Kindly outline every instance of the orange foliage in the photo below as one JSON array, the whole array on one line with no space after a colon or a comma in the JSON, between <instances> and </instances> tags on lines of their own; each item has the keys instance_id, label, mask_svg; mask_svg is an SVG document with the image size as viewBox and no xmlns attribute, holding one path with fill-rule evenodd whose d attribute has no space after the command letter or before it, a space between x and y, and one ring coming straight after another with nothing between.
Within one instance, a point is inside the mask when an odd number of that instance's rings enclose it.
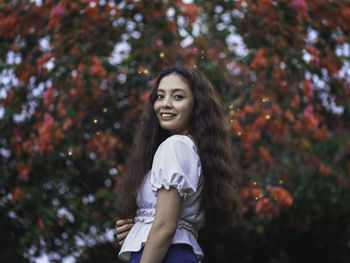
<instances>
[{"instance_id":1,"label":"orange foliage","mask_svg":"<svg viewBox=\"0 0 350 263\"><path fill-rule=\"evenodd\" d=\"M243 109L242 108L242 112L246 113L247 114L254 114L258 112L258 109L257 108L252 106L253 105L245 105Z\"/></svg>"},{"instance_id":2,"label":"orange foliage","mask_svg":"<svg viewBox=\"0 0 350 263\"><path fill-rule=\"evenodd\" d=\"M269 218L277 216L281 210L286 209L292 205L293 199L290 192L280 187L274 187L270 185L267 186L265 192L261 187L255 183L244 189L241 194L241 198L243 203L243 212L247 212L252 207L257 214L260 219Z\"/></svg>"},{"instance_id":3,"label":"orange foliage","mask_svg":"<svg viewBox=\"0 0 350 263\"><path fill-rule=\"evenodd\" d=\"M13 188L11 192L12 196L11 202L13 203L17 203L18 202L22 199L24 198L24 193L23 189L19 187L14 187L16 188Z\"/></svg>"},{"instance_id":4,"label":"orange foliage","mask_svg":"<svg viewBox=\"0 0 350 263\"><path fill-rule=\"evenodd\" d=\"M291 107L295 109L297 109L300 103L300 97L298 95L294 95L294 96L290 104Z\"/></svg>"},{"instance_id":5,"label":"orange foliage","mask_svg":"<svg viewBox=\"0 0 350 263\"><path fill-rule=\"evenodd\" d=\"M122 148L122 145L118 138L110 134L102 133L104 132L100 132L96 135L91 138L90 139L87 144L87 153L89 154L93 152L94 152L98 153L101 159L105 159L112 158L115 156L115 151Z\"/></svg>"},{"instance_id":6,"label":"orange foliage","mask_svg":"<svg viewBox=\"0 0 350 263\"><path fill-rule=\"evenodd\" d=\"M190 4L185 4L185 3L181 6L183 6L185 13L185 14L189 19L192 23L195 22L198 16L199 12L199 8L194 5Z\"/></svg>"},{"instance_id":7,"label":"orange foliage","mask_svg":"<svg viewBox=\"0 0 350 263\"><path fill-rule=\"evenodd\" d=\"M271 11L271 8L273 8L273 4L271 0L262 0L258 2L257 1L258 5L257 14L260 16L262 16Z\"/></svg>"},{"instance_id":8,"label":"orange foliage","mask_svg":"<svg viewBox=\"0 0 350 263\"><path fill-rule=\"evenodd\" d=\"M92 213L92 214L95 218L100 219L101 217L101 212L100 212L96 210L95 209Z\"/></svg>"},{"instance_id":9,"label":"orange foliage","mask_svg":"<svg viewBox=\"0 0 350 263\"><path fill-rule=\"evenodd\" d=\"M57 106L58 115L61 117L64 117L67 113L67 111L64 107L62 102L59 102Z\"/></svg>"},{"instance_id":10,"label":"orange foliage","mask_svg":"<svg viewBox=\"0 0 350 263\"><path fill-rule=\"evenodd\" d=\"M314 86L313 85L309 79L305 79L303 82L303 93L308 99L312 99L311 98L313 95Z\"/></svg>"},{"instance_id":11,"label":"orange foliage","mask_svg":"<svg viewBox=\"0 0 350 263\"><path fill-rule=\"evenodd\" d=\"M44 113L44 120L36 123L33 126L33 131L29 139L23 143L23 149L30 154L34 152L38 151L49 154L53 153L55 146L60 142L63 137L63 135L60 129L58 129L57 125L54 121L53 117L48 113ZM34 131L38 131L38 136L36 135Z\"/></svg>"},{"instance_id":12,"label":"orange foliage","mask_svg":"<svg viewBox=\"0 0 350 263\"><path fill-rule=\"evenodd\" d=\"M12 50L16 53L20 51L20 49L19 45L15 44L12 46Z\"/></svg>"},{"instance_id":13,"label":"orange foliage","mask_svg":"<svg viewBox=\"0 0 350 263\"><path fill-rule=\"evenodd\" d=\"M171 33L173 34L177 34L177 26L175 22L173 21L169 21L168 23L168 27Z\"/></svg>"},{"instance_id":14,"label":"orange foliage","mask_svg":"<svg viewBox=\"0 0 350 263\"><path fill-rule=\"evenodd\" d=\"M319 172L322 176L327 177L329 177L331 173L332 169L331 171L331 168L322 163L321 163L319 167Z\"/></svg>"},{"instance_id":15,"label":"orange foliage","mask_svg":"<svg viewBox=\"0 0 350 263\"><path fill-rule=\"evenodd\" d=\"M314 114L312 105L308 105L304 110L302 117L301 115L301 120L302 120L304 125L303 126L305 131L315 131L319 124L319 120L317 116Z\"/></svg>"},{"instance_id":16,"label":"orange foliage","mask_svg":"<svg viewBox=\"0 0 350 263\"><path fill-rule=\"evenodd\" d=\"M305 47L306 51L308 51L313 57L313 59L309 62L315 63L315 65L318 65L319 61L319 51L313 47L309 45L306 45Z\"/></svg>"},{"instance_id":17,"label":"orange foliage","mask_svg":"<svg viewBox=\"0 0 350 263\"><path fill-rule=\"evenodd\" d=\"M105 69L97 56L91 56L90 59L93 65L89 68L89 74L94 75L96 75L102 78L104 78L105 77L107 73Z\"/></svg>"},{"instance_id":18,"label":"orange foliage","mask_svg":"<svg viewBox=\"0 0 350 263\"><path fill-rule=\"evenodd\" d=\"M269 153L263 146L259 146L258 150L263 162L271 164L273 163L273 159L271 155Z\"/></svg>"},{"instance_id":19,"label":"orange foliage","mask_svg":"<svg viewBox=\"0 0 350 263\"><path fill-rule=\"evenodd\" d=\"M212 61L218 61L220 59L217 50L210 48L209 50L208 48L207 55L209 60Z\"/></svg>"},{"instance_id":20,"label":"orange foliage","mask_svg":"<svg viewBox=\"0 0 350 263\"><path fill-rule=\"evenodd\" d=\"M54 96L54 89L52 87L48 87L43 94L44 105L47 109L53 102Z\"/></svg>"},{"instance_id":21,"label":"orange foliage","mask_svg":"<svg viewBox=\"0 0 350 263\"><path fill-rule=\"evenodd\" d=\"M319 141L321 141L327 138L329 134L329 132L326 126L324 125L322 125L322 127L315 130L315 132L313 134L313 139Z\"/></svg>"},{"instance_id":22,"label":"orange foliage","mask_svg":"<svg viewBox=\"0 0 350 263\"><path fill-rule=\"evenodd\" d=\"M73 122L71 118L67 118L64 123L62 127L62 130L65 131L69 129L73 124Z\"/></svg>"},{"instance_id":23,"label":"orange foliage","mask_svg":"<svg viewBox=\"0 0 350 263\"><path fill-rule=\"evenodd\" d=\"M257 117L254 122L254 126L260 129L264 128L267 123L267 120L265 116L261 115L262 116Z\"/></svg>"},{"instance_id":24,"label":"orange foliage","mask_svg":"<svg viewBox=\"0 0 350 263\"><path fill-rule=\"evenodd\" d=\"M0 16L0 36L6 39L11 39L15 36L17 32L17 28L20 23L20 19L15 15L3 16L4 15Z\"/></svg>"},{"instance_id":25,"label":"orange foliage","mask_svg":"<svg viewBox=\"0 0 350 263\"><path fill-rule=\"evenodd\" d=\"M44 68L44 64L50 60L53 56L53 54L49 53L47 54L46 54L42 56L38 59L38 71L41 73L45 73L48 71L46 70L48 69Z\"/></svg>"},{"instance_id":26,"label":"orange foliage","mask_svg":"<svg viewBox=\"0 0 350 263\"><path fill-rule=\"evenodd\" d=\"M243 132L243 130L238 120L234 119L232 124L233 132L236 136L241 136Z\"/></svg>"},{"instance_id":27,"label":"orange foliage","mask_svg":"<svg viewBox=\"0 0 350 263\"><path fill-rule=\"evenodd\" d=\"M269 124L268 129L269 133L272 135L271 138L273 142L285 140L287 135L289 132L289 126L281 119L279 119L274 121Z\"/></svg>"},{"instance_id":28,"label":"orange foliage","mask_svg":"<svg viewBox=\"0 0 350 263\"><path fill-rule=\"evenodd\" d=\"M290 110L288 110L284 112L284 116L286 120L287 119L289 122L293 122L295 121L295 117L294 116Z\"/></svg>"},{"instance_id":29,"label":"orange foliage","mask_svg":"<svg viewBox=\"0 0 350 263\"><path fill-rule=\"evenodd\" d=\"M24 163L20 163L17 165L17 169L19 173L18 177L23 180L26 181L30 180L29 179L30 172L32 171L32 167L31 166Z\"/></svg>"},{"instance_id":30,"label":"orange foliage","mask_svg":"<svg viewBox=\"0 0 350 263\"><path fill-rule=\"evenodd\" d=\"M274 199L276 202L277 200L280 207L281 208L287 208L292 205L293 199L290 193L290 192L287 191L280 187L276 187L268 186L265 189L271 193L270 198Z\"/></svg>"},{"instance_id":31,"label":"orange foliage","mask_svg":"<svg viewBox=\"0 0 350 263\"><path fill-rule=\"evenodd\" d=\"M150 94L150 91L148 90L146 90L142 92L140 96L140 100L144 103L147 101Z\"/></svg>"},{"instance_id":32,"label":"orange foliage","mask_svg":"<svg viewBox=\"0 0 350 263\"><path fill-rule=\"evenodd\" d=\"M303 132L303 128L302 124L300 120L297 120L294 125L293 128L296 133L301 133Z\"/></svg>"},{"instance_id":33,"label":"orange foliage","mask_svg":"<svg viewBox=\"0 0 350 263\"><path fill-rule=\"evenodd\" d=\"M61 6L63 5L59 5L51 9L50 17L48 27L48 29L53 29L58 26L60 19L64 17L66 13L66 10Z\"/></svg>"},{"instance_id":34,"label":"orange foliage","mask_svg":"<svg viewBox=\"0 0 350 263\"><path fill-rule=\"evenodd\" d=\"M25 62L20 65L18 69L18 72L16 72L16 76L20 82L25 83L29 83L31 76L36 75L37 71L35 66L34 66L30 63L29 62Z\"/></svg>"},{"instance_id":35,"label":"orange foliage","mask_svg":"<svg viewBox=\"0 0 350 263\"><path fill-rule=\"evenodd\" d=\"M306 21L309 21L308 9L307 2L306 4L305 0L291 0L291 5L297 12L302 19Z\"/></svg>"},{"instance_id":36,"label":"orange foliage","mask_svg":"<svg viewBox=\"0 0 350 263\"><path fill-rule=\"evenodd\" d=\"M23 143L23 136L22 132L21 127L16 127L12 133L12 135L10 139L11 149L11 150L17 157L21 155L22 151Z\"/></svg>"},{"instance_id":37,"label":"orange foliage","mask_svg":"<svg viewBox=\"0 0 350 263\"><path fill-rule=\"evenodd\" d=\"M245 131L245 132L242 137L247 141L251 142L251 143L255 141L257 141L261 139L260 131L254 130L249 130Z\"/></svg>"},{"instance_id":38,"label":"orange foliage","mask_svg":"<svg viewBox=\"0 0 350 263\"><path fill-rule=\"evenodd\" d=\"M256 69L260 68L267 67L268 63L268 61L266 57L265 57L268 51L268 49L264 47L263 47L259 49L250 65L252 69L256 70Z\"/></svg>"},{"instance_id":39,"label":"orange foliage","mask_svg":"<svg viewBox=\"0 0 350 263\"><path fill-rule=\"evenodd\" d=\"M347 7L343 7L339 8L337 13L342 25L346 31L350 31L350 25L349 21L350 17L350 8L349 6Z\"/></svg>"},{"instance_id":40,"label":"orange foliage","mask_svg":"<svg viewBox=\"0 0 350 263\"><path fill-rule=\"evenodd\" d=\"M37 223L38 228L40 231L44 231L45 229L45 225L43 220L41 219L39 219Z\"/></svg>"}]
</instances>

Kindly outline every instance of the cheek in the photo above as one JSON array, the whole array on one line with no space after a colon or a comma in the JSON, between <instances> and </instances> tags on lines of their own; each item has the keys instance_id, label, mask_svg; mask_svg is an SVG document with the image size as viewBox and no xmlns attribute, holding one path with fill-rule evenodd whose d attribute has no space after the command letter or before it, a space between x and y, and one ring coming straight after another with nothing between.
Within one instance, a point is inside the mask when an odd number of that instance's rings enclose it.
<instances>
[{"instance_id":1,"label":"cheek","mask_svg":"<svg viewBox=\"0 0 350 263\"><path fill-rule=\"evenodd\" d=\"M156 113L159 108L158 104L156 102L153 104L153 108Z\"/></svg>"},{"instance_id":2,"label":"cheek","mask_svg":"<svg viewBox=\"0 0 350 263\"><path fill-rule=\"evenodd\" d=\"M193 108L193 104L189 105L186 105L186 107L184 109L185 114L187 118L190 118L192 116Z\"/></svg>"}]
</instances>

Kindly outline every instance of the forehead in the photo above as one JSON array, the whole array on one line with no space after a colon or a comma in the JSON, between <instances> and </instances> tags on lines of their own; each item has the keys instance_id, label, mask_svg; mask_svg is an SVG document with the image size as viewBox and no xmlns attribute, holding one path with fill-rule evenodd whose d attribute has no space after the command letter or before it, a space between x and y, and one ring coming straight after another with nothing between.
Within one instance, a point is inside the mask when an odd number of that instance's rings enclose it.
<instances>
[{"instance_id":1,"label":"forehead","mask_svg":"<svg viewBox=\"0 0 350 263\"><path fill-rule=\"evenodd\" d=\"M190 90L190 88L188 84L184 78L183 77L173 73L165 76L162 78L158 86L158 89L167 90L178 89L180 88L186 90Z\"/></svg>"}]
</instances>

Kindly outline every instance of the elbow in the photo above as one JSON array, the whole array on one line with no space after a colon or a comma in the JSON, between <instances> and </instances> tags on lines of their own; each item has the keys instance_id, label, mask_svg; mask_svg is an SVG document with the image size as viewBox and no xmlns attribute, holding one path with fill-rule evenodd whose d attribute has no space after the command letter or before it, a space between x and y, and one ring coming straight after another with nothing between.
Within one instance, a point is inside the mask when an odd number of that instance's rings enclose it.
<instances>
[{"instance_id":1,"label":"elbow","mask_svg":"<svg viewBox=\"0 0 350 263\"><path fill-rule=\"evenodd\" d=\"M157 223L155 222L153 226L155 233L156 233L166 240L172 240L176 232L177 226L176 224L168 223L170 222Z\"/></svg>"}]
</instances>

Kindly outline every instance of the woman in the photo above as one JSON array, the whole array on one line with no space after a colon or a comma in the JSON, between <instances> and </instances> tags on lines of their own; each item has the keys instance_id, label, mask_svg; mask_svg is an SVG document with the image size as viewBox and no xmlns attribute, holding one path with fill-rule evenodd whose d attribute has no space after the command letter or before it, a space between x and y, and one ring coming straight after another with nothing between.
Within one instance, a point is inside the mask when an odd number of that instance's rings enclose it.
<instances>
[{"instance_id":1,"label":"woman","mask_svg":"<svg viewBox=\"0 0 350 263\"><path fill-rule=\"evenodd\" d=\"M209 80L198 69L183 67L171 67L161 72L156 81L141 119L131 157L128 162L123 180L123 185L118 196L117 211L118 218L130 218L117 221L117 240L122 246L118 256L124 261L137 262L199 262L204 256L196 240L198 231L205 223L216 228L228 225L237 217L240 205L235 185L237 174L237 167L234 162L231 146L230 134L225 121L223 108L219 97Z\"/></svg>"}]
</instances>

